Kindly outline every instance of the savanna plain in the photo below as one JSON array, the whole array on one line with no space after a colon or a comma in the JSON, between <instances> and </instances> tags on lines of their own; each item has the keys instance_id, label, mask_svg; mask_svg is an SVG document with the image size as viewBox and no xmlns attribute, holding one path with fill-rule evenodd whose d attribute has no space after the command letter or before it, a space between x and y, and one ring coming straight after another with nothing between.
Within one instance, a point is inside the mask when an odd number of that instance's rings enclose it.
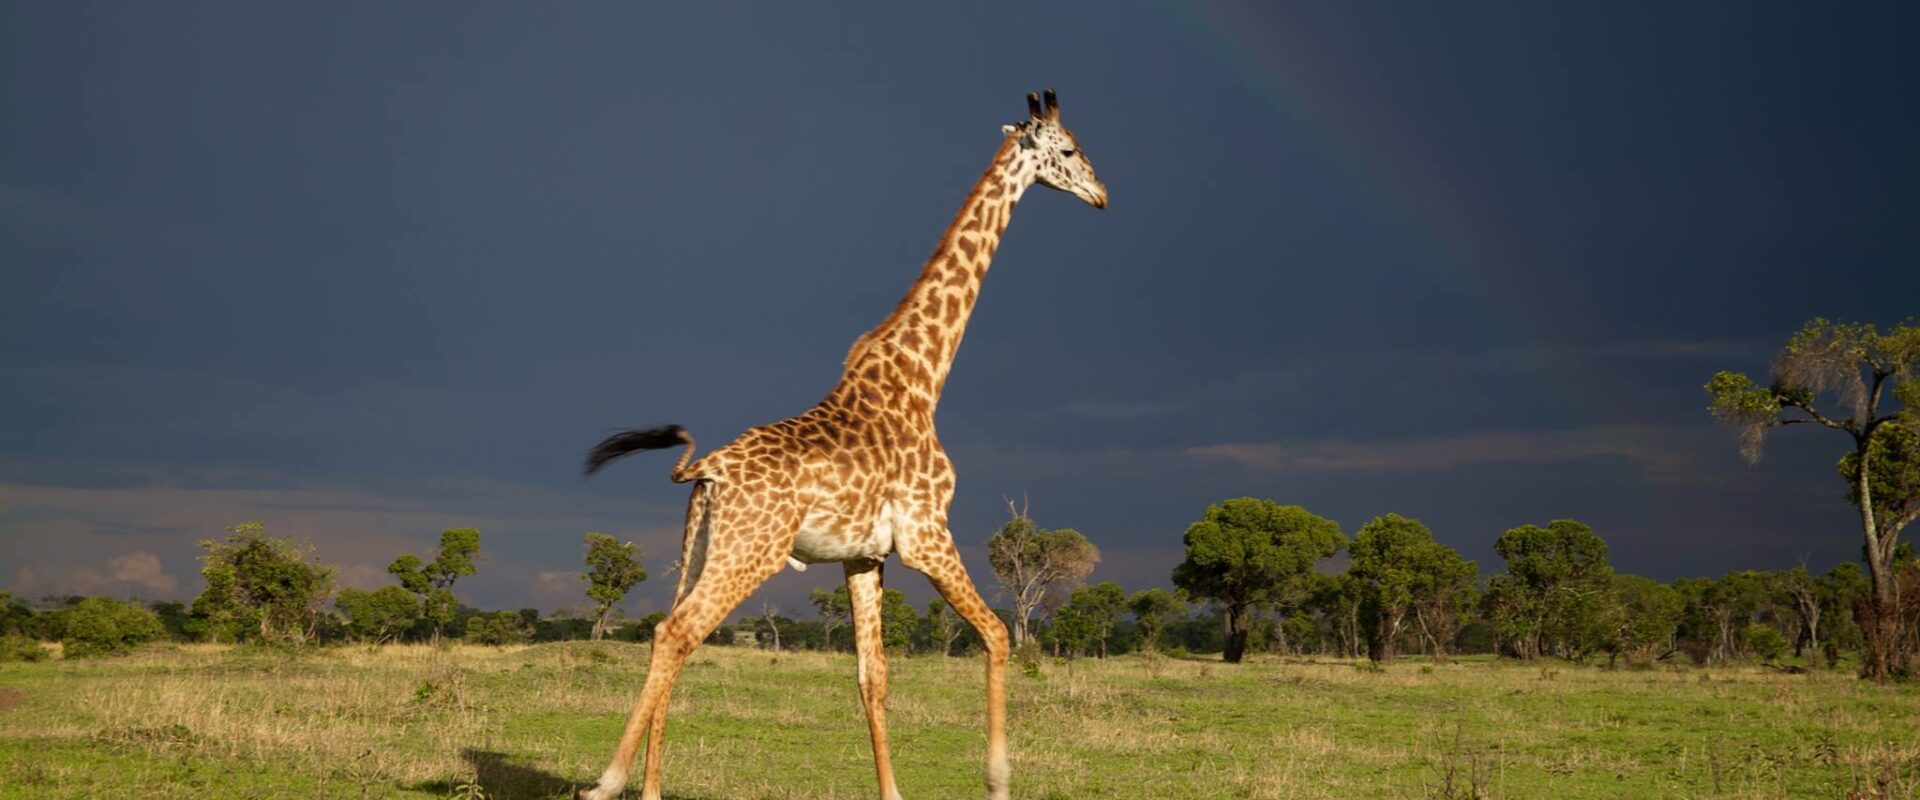
<instances>
[{"instance_id":1,"label":"savanna plain","mask_svg":"<svg viewBox=\"0 0 1920 800\"><path fill-rule=\"evenodd\" d=\"M1876 685L1840 672L1676 666L1613 670L1554 662L1402 660L1377 669L1363 662L1255 656L1236 666L1205 657L1133 655L1106 659L1046 660L1009 670L1015 796L1025 798L1920 798L1920 693L1913 685ZM598 775L645 674L647 645L574 642L515 647L396 645L288 653L207 645L159 646L123 658L0 664L0 798L561 798ZM666 787L668 798L871 798L871 758L850 655L712 646L697 651L675 692L667 740ZM984 705L981 661L927 656L891 659L890 728L901 790L914 799L981 797Z\"/></svg>"}]
</instances>

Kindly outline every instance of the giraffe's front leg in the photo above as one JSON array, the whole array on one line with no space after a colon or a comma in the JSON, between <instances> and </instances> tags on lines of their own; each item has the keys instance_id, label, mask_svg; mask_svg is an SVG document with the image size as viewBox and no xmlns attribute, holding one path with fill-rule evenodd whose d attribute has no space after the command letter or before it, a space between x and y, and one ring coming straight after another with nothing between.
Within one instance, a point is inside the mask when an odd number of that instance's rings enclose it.
<instances>
[{"instance_id":1,"label":"giraffe's front leg","mask_svg":"<svg viewBox=\"0 0 1920 800\"><path fill-rule=\"evenodd\" d=\"M882 562L868 560L848 561L845 566L857 653L859 689L868 720L880 797L884 800L900 800L891 764L885 715L885 702L888 690L886 661L882 631Z\"/></svg>"}]
</instances>

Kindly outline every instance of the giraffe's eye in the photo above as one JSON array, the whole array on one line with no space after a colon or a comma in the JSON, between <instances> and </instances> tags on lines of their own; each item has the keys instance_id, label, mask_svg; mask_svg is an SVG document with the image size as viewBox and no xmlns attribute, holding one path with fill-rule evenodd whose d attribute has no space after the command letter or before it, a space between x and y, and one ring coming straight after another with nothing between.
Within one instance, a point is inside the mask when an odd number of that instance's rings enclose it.
<instances>
[{"instance_id":1,"label":"giraffe's eye","mask_svg":"<svg viewBox=\"0 0 1920 800\"><path fill-rule=\"evenodd\" d=\"M1076 151L1073 149L1069 148L1061 150L1061 155L1064 157L1070 158L1074 156Z\"/></svg>"}]
</instances>

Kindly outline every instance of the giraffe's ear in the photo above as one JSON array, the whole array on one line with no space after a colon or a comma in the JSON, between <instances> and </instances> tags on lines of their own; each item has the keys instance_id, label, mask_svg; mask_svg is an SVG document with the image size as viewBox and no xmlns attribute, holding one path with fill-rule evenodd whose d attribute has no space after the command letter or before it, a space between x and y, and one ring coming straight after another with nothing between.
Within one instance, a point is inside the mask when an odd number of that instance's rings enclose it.
<instances>
[{"instance_id":1,"label":"giraffe's ear","mask_svg":"<svg viewBox=\"0 0 1920 800\"><path fill-rule=\"evenodd\" d=\"M1001 128L1003 135L1008 136L1015 134L1018 129L1014 125L1008 124L1001 126Z\"/></svg>"}]
</instances>

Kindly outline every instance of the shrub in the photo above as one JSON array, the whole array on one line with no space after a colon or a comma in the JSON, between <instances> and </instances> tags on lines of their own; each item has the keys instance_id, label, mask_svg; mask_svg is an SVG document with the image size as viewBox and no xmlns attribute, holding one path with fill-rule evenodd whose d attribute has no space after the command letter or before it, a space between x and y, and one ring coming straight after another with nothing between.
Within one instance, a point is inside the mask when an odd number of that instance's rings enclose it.
<instances>
[{"instance_id":1,"label":"shrub","mask_svg":"<svg viewBox=\"0 0 1920 800\"><path fill-rule=\"evenodd\" d=\"M0 636L0 662L18 661L35 662L50 658L52 651L27 637L11 634Z\"/></svg>"},{"instance_id":2,"label":"shrub","mask_svg":"<svg viewBox=\"0 0 1920 800\"><path fill-rule=\"evenodd\" d=\"M77 658L126 653L138 645L163 637L164 629L156 614L144 607L103 597L90 597L70 608L63 642L66 657Z\"/></svg>"},{"instance_id":3,"label":"shrub","mask_svg":"<svg viewBox=\"0 0 1920 800\"><path fill-rule=\"evenodd\" d=\"M1744 633L1743 638L1747 649L1764 662L1775 661L1784 655L1790 646L1786 638L1778 629L1771 625L1756 623L1748 626Z\"/></svg>"}]
</instances>

